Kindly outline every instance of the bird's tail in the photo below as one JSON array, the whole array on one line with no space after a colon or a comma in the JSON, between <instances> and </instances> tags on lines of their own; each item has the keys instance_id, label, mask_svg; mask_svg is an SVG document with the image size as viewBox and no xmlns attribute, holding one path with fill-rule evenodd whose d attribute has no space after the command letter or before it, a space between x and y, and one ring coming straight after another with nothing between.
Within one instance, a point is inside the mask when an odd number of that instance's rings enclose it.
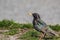
<instances>
[{"instance_id":1,"label":"bird's tail","mask_svg":"<svg viewBox=\"0 0 60 40\"><path fill-rule=\"evenodd\" d=\"M55 31L50 28L48 28L49 33L57 37L59 37L59 36Z\"/></svg>"}]
</instances>

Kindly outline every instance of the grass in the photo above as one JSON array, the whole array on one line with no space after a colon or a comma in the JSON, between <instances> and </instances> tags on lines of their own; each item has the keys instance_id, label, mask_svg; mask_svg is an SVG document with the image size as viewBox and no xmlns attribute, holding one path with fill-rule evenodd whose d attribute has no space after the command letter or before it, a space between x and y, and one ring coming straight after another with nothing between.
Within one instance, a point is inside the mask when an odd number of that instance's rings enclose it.
<instances>
[{"instance_id":1,"label":"grass","mask_svg":"<svg viewBox=\"0 0 60 40\"><path fill-rule=\"evenodd\" d=\"M16 22L12 20L8 20L4 19L5 20L0 21L0 30L1 28L4 29L13 29L17 28L15 29L19 28L23 29L26 28L30 28L28 29L33 28L32 24L28 23L29 24L24 24L14 23Z\"/></svg>"},{"instance_id":2,"label":"grass","mask_svg":"<svg viewBox=\"0 0 60 40\"><path fill-rule=\"evenodd\" d=\"M20 24L20 28L22 29L26 28L31 29L33 28L32 24L28 23L29 24Z\"/></svg>"},{"instance_id":3,"label":"grass","mask_svg":"<svg viewBox=\"0 0 60 40\"><path fill-rule=\"evenodd\" d=\"M18 37L22 40L38 40L38 38L39 40L38 35L41 33L36 31L36 30L31 30L27 32L24 34L20 36L22 37Z\"/></svg>"},{"instance_id":4,"label":"grass","mask_svg":"<svg viewBox=\"0 0 60 40\"><path fill-rule=\"evenodd\" d=\"M18 33L19 31L15 29L13 29L9 31L4 33L6 35L13 35Z\"/></svg>"},{"instance_id":5,"label":"grass","mask_svg":"<svg viewBox=\"0 0 60 40\"><path fill-rule=\"evenodd\" d=\"M35 30L31 30L27 32L19 37L18 39L25 40L39 40L39 38L40 32L38 32ZM60 38L52 37L49 38L48 36L49 39L45 38L45 40L60 40Z\"/></svg>"},{"instance_id":6,"label":"grass","mask_svg":"<svg viewBox=\"0 0 60 40\"><path fill-rule=\"evenodd\" d=\"M27 28L28 29L32 29L33 28L32 24L28 23L29 24L22 24L16 23L12 20L8 20L4 19L5 20L0 21L0 30L6 30L6 29L10 31L3 33L9 35L13 35L17 33L17 31L20 31L17 29L23 29Z\"/></svg>"},{"instance_id":7,"label":"grass","mask_svg":"<svg viewBox=\"0 0 60 40\"><path fill-rule=\"evenodd\" d=\"M32 29L34 29L32 24L28 23L29 24L24 24L16 23L16 22L12 20L8 20L4 19L5 20L0 21L0 30L6 30L6 29L10 31L4 33L4 34L9 35L14 35L18 33L19 33L18 30L19 29L23 29L28 28L26 29L31 29L31 30L20 36L22 37L19 37L20 39L25 40L38 40L40 38L38 37L37 37L40 33L35 30ZM54 25L49 25L49 27L56 31L60 31L60 25L58 24ZM51 40L55 40L55 38L54 38ZM58 40L59 40L59 39L58 38Z\"/></svg>"},{"instance_id":8,"label":"grass","mask_svg":"<svg viewBox=\"0 0 60 40\"><path fill-rule=\"evenodd\" d=\"M23 28L33 29L33 27L31 23L25 24L16 23L16 22L12 20L8 20L4 19L5 20L0 21L0 29L18 29L16 28L25 29ZM58 24L54 25L49 25L52 29L56 31L60 31L60 25Z\"/></svg>"},{"instance_id":9,"label":"grass","mask_svg":"<svg viewBox=\"0 0 60 40\"><path fill-rule=\"evenodd\" d=\"M60 31L60 25L58 24L54 25L49 25L50 27L51 28L56 31Z\"/></svg>"}]
</instances>

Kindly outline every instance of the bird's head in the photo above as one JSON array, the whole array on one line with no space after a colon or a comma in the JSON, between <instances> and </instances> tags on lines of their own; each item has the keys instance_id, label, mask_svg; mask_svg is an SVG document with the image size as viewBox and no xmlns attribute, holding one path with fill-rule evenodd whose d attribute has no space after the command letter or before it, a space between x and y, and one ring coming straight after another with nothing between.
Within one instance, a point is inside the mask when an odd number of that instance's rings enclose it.
<instances>
[{"instance_id":1,"label":"bird's head","mask_svg":"<svg viewBox=\"0 0 60 40\"><path fill-rule=\"evenodd\" d=\"M40 15L37 13L28 13L28 15L33 16L34 19L40 19Z\"/></svg>"}]
</instances>

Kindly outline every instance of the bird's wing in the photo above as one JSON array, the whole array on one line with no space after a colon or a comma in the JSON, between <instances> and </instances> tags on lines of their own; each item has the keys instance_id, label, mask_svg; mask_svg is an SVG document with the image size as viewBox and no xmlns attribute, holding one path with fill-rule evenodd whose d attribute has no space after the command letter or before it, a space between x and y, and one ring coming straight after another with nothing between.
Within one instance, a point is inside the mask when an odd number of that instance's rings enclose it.
<instances>
[{"instance_id":1,"label":"bird's wing","mask_svg":"<svg viewBox=\"0 0 60 40\"><path fill-rule=\"evenodd\" d=\"M39 21L38 19L37 24L45 26L47 26L47 25L44 21L40 20Z\"/></svg>"},{"instance_id":2,"label":"bird's wing","mask_svg":"<svg viewBox=\"0 0 60 40\"><path fill-rule=\"evenodd\" d=\"M48 26L47 25L44 21L40 20L38 20L37 23L37 25L36 25L38 29L42 31L47 34L51 34L57 36L58 36L58 34Z\"/></svg>"}]
</instances>

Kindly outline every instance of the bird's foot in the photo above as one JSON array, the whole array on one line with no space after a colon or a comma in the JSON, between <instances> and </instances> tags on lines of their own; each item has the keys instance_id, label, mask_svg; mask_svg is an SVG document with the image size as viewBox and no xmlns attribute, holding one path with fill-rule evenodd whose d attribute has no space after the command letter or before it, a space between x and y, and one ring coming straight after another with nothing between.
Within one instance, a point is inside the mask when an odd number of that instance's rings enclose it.
<instances>
[{"instance_id":1,"label":"bird's foot","mask_svg":"<svg viewBox=\"0 0 60 40\"><path fill-rule=\"evenodd\" d=\"M41 38L39 38L39 40L44 40Z\"/></svg>"}]
</instances>

